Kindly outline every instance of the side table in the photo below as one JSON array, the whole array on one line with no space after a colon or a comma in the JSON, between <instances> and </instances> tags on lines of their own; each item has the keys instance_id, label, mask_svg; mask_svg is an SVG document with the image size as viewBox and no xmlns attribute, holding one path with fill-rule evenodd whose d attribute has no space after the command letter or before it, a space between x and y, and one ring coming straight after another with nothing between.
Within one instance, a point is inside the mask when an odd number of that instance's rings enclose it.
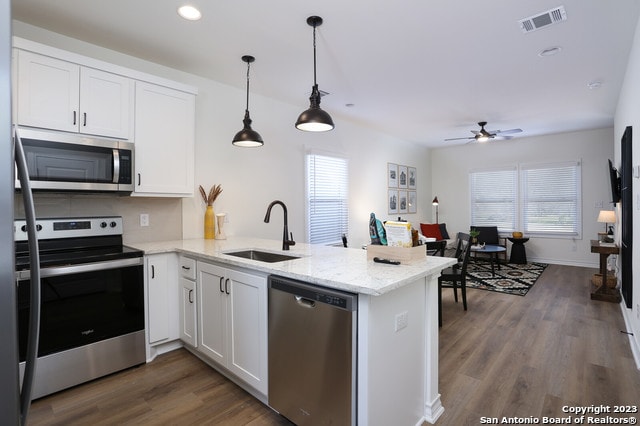
<instances>
[{"instance_id":1,"label":"side table","mask_svg":"<svg viewBox=\"0 0 640 426\"><path fill-rule=\"evenodd\" d=\"M591 293L591 300L599 300L617 303L621 303L621 295L617 288L611 288L607 286L607 259L610 254L619 254L619 247L615 245L601 245L599 241L595 240L591 240L591 253L598 253L600 257L599 262L599 271L602 277L602 283L596 290Z\"/></svg>"},{"instance_id":2,"label":"side table","mask_svg":"<svg viewBox=\"0 0 640 426\"><path fill-rule=\"evenodd\" d=\"M510 258L509 263L516 264L527 264L526 252L524 244L530 239L528 238L522 238L508 237L508 239L512 244Z\"/></svg>"}]
</instances>

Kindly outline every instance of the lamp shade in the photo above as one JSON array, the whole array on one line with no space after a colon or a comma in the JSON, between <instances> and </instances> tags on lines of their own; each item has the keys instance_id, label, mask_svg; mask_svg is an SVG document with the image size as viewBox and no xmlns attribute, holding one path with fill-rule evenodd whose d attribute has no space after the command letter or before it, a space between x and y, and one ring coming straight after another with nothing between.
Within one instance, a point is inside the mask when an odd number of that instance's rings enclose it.
<instances>
[{"instance_id":1,"label":"lamp shade","mask_svg":"<svg viewBox=\"0 0 640 426\"><path fill-rule=\"evenodd\" d=\"M437 196L435 197L434 198L432 202L432 204L436 206L440 204L439 203Z\"/></svg>"},{"instance_id":2,"label":"lamp shade","mask_svg":"<svg viewBox=\"0 0 640 426\"><path fill-rule=\"evenodd\" d=\"M312 100L310 108L301 113L295 125L297 129L305 131L318 132L328 131L334 129L334 124L330 115L319 107L319 105L314 105Z\"/></svg>"},{"instance_id":3,"label":"lamp shade","mask_svg":"<svg viewBox=\"0 0 640 426\"><path fill-rule=\"evenodd\" d=\"M611 210L601 210L598 215L597 222L606 223L615 223L616 221L616 216L615 211Z\"/></svg>"},{"instance_id":4,"label":"lamp shade","mask_svg":"<svg viewBox=\"0 0 640 426\"><path fill-rule=\"evenodd\" d=\"M245 127L235 135L232 142L233 145L241 147L258 147L263 145L264 143L261 137L258 132L254 131L251 127L251 120L249 116L249 112L248 109L245 113L245 117L243 121Z\"/></svg>"}]
</instances>

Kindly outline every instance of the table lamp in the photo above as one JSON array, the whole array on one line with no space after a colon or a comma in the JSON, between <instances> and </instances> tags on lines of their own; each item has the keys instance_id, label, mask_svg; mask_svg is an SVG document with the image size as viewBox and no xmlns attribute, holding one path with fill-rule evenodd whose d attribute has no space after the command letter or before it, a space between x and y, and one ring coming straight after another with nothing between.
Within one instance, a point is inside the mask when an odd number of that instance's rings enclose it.
<instances>
[{"instance_id":1,"label":"table lamp","mask_svg":"<svg viewBox=\"0 0 640 426\"><path fill-rule=\"evenodd\" d=\"M616 217L615 211L611 210L601 210L598 215L597 222L605 223L605 232L607 235L607 239L613 240L613 231L612 226L607 225L611 223L615 223Z\"/></svg>"}]
</instances>

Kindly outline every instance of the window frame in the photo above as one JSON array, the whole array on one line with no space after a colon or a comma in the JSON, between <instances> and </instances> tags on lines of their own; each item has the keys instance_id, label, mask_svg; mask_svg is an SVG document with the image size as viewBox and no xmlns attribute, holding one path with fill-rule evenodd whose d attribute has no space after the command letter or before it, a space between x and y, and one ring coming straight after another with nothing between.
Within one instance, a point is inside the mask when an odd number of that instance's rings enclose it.
<instances>
[{"instance_id":1,"label":"window frame","mask_svg":"<svg viewBox=\"0 0 640 426\"><path fill-rule=\"evenodd\" d=\"M494 167L469 170L470 223L474 226L498 225L499 232L505 233L520 230L528 235L540 237L576 239L582 239L582 160L570 160L568 161L522 163L512 166ZM527 185L528 180L526 175L531 171L540 171L549 169L575 167L575 179L574 196L568 198L575 203L574 226L571 232L547 230L531 230L527 222L527 206L534 202L543 202L541 197L531 197ZM502 173L513 169L516 183L516 189L513 198L515 213L514 228L510 229L503 224L486 222L474 223L474 218L477 217L474 208L477 203L474 193L474 174L495 172ZM550 185L536 187L538 188L551 187ZM567 196L559 198L567 200ZM502 198L496 196L494 200ZM488 198L487 202L492 201Z\"/></svg>"},{"instance_id":2,"label":"window frame","mask_svg":"<svg viewBox=\"0 0 640 426\"><path fill-rule=\"evenodd\" d=\"M346 156L330 152L312 150L305 153L305 203L306 233L307 241L312 244L335 245L342 246L342 234L348 235L349 225L349 160ZM340 186L338 190L339 194L328 201L330 203L335 203L342 204L342 207L336 209L336 217L332 218L324 218L324 220L330 221L334 220L336 229L335 233L323 239L321 237L322 232L318 235L313 235L314 219L314 214L318 205L317 198L313 198L311 176L313 166L314 170L318 163L311 165L310 160L315 160L319 157L328 159L332 161L343 163L343 169L340 171L342 180L338 182ZM325 229L325 233L331 233L331 230ZM313 177L317 179L318 173ZM327 228L331 228L330 224Z\"/></svg>"}]
</instances>

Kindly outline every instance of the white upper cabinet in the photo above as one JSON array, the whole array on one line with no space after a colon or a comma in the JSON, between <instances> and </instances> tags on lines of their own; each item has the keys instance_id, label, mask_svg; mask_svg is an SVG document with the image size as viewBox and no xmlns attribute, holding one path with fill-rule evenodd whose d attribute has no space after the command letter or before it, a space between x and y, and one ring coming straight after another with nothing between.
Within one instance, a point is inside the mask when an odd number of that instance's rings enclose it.
<instances>
[{"instance_id":1,"label":"white upper cabinet","mask_svg":"<svg viewBox=\"0 0 640 426\"><path fill-rule=\"evenodd\" d=\"M132 116L133 94L133 83L131 79L107 72L82 66L66 61L26 51L18 51L17 88L17 118L20 125L117 138L126 140L130 139Z\"/></svg>"},{"instance_id":2,"label":"white upper cabinet","mask_svg":"<svg viewBox=\"0 0 640 426\"><path fill-rule=\"evenodd\" d=\"M135 85L135 135L134 140L136 153L135 170L135 187L133 195L164 196L192 196L194 188L195 96L192 94L158 85L137 81Z\"/></svg>"},{"instance_id":3,"label":"white upper cabinet","mask_svg":"<svg viewBox=\"0 0 640 426\"><path fill-rule=\"evenodd\" d=\"M80 91L81 95L79 124L81 133L107 136L124 139L130 139L130 123L133 111L133 80L99 70L82 67L80 74Z\"/></svg>"}]
</instances>

